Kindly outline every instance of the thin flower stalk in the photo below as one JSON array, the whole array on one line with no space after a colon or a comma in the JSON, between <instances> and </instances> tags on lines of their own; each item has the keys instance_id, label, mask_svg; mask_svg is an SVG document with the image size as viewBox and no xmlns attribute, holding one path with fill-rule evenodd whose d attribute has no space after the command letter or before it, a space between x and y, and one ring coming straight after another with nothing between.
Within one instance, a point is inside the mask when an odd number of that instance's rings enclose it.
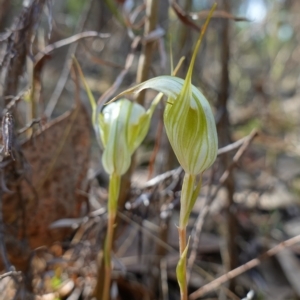
<instances>
[{"instance_id":1,"label":"thin flower stalk","mask_svg":"<svg viewBox=\"0 0 300 300\"><path fill-rule=\"evenodd\" d=\"M108 300L110 293L111 269L111 255L113 242L114 228L117 211L117 206L120 188L120 178L121 178L118 174L114 173L110 175L109 188L108 207L107 205L108 213L107 232L104 247L104 264L105 272L103 290L103 300Z\"/></svg>"}]
</instances>

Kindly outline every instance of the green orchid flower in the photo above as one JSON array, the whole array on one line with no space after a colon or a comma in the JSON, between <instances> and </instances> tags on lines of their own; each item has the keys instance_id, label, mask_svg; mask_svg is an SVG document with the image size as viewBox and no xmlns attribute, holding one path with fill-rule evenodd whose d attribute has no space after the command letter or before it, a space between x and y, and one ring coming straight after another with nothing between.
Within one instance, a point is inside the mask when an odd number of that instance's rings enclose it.
<instances>
[{"instance_id":1,"label":"green orchid flower","mask_svg":"<svg viewBox=\"0 0 300 300\"><path fill-rule=\"evenodd\" d=\"M99 117L99 131L104 150L102 157L102 161L105 171L109 174L115 173L122 176L128 169L131 163L131 157L133 153L143 141L149 129L151 117L160 98L157 97L147 112L144 107L136 103L134 103L126 99L122 99L116 102L106 105Z\"/></svg>"},{"instance_id":2,"label":"green orchid flower","mask_svg":"<svg viewBox=\"0 0 300 300\"><path fill-rule=\"evenodd\" d=\"M168 98L164 114L164 122L167 134L170 142L180 164L186 173L195 175L200 174L211 166L217 157L218 141L216 127L214 117L210 105L205 97L198 88L191 84L190 71L185 80L172 76L162 76L156 77L125 91L121 95L131 92L137 93L145 89L150 88L163 93L168 96Z\"/></svg>"}]
</instances>

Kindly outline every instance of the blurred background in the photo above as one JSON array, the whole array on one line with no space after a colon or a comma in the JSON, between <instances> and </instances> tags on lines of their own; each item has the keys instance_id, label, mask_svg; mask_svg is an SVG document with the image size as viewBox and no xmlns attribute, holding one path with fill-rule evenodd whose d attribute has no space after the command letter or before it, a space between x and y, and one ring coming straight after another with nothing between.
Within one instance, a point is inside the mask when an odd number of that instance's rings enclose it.
<instances>
[{"instance_id":1,"label":"blurred background","mask_svg":"<svg viewBox=\"0 0 300 300\"><path fill-rule=\"evenodd\" d=\"M97 280L101 280L101 269L97 267L97 256L102 247L106 224L107 176L101 166L101 151L91 124L91 108L83 85L72 63L73 55L77 58L87 82L100 106L125 89L154 76L171 74L182 56L186 57L176 75L184 79L201 28L214 1L169 0L63 0L59 1L43 0L0 0L1 63L0 70L1 116L4 121L6 111L12 113L14 121L11 145L13 156L1 157L0 168L2 217L0 221L1 256L3 275L16 268L12 275L0 277L0 299L92 299ZM203 40L193 74L193 84L201 89L213 108L218 130L220 151L215 165L203 175L203 186L190 219L189 230L191 237L188 266L190 299L300 299L300 247L296 244L300 239L300 117L299 83L300 35L300 2L291 0L217 0L218 5ZM135 155L131 169L123 178L114 248L111 299L180 299L175 272L178 255L178 241L177 230L180 192L183 174L166 138L163 126L164 100L156 110L148 136ZM256 258L239 273L233 273L214 287L200 288L222 275ZM156 93L148 91L140 96L127 96L148 108ZM3 132L1 144L5 145L8 137Z\"/></svg>"}]
</instances>

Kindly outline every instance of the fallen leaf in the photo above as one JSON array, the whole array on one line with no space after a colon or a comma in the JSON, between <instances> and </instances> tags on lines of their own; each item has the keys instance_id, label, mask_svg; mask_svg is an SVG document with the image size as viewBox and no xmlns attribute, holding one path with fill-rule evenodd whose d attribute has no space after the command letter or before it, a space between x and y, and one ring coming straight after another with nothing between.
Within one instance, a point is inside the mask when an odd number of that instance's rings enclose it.
<instances>
[{"instance_id":1,"label":"fallen leaf","mask_svg":"<svg viewBox=\"0 0 300 300\"><path fill-rule=\"evenodd\" d=\"M90 141L90 119L83 107L77 104L75 108L49 123L31 139L20 145L24 156L25 164L20 164L20 160L10 167L14 172L5 172L5 182L13 193L3 195L3 214L6 230L5 235L8 252L13 264L18 265L23 264L31 250L42 245L49 245L57 240L62 240L70 230L64 229L49 229L50 224L59 219L66 218L75 218L79 216L82 202L86 200L80 191L86 190L85 182L89 159ZM22 174L18 180L16 180L21 170Z\"/></svg>"}]
</instances>

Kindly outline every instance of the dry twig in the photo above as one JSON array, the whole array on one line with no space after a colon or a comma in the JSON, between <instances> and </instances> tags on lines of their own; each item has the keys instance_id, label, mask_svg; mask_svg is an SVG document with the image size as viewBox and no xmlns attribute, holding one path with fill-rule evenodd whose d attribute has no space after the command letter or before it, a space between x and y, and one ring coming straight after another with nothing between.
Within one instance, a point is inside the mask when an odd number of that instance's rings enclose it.
<instances>
[{"instance_id":1,"label":"dry twig","mask_svg":"<svg viewBox=\"0 0 300 300\"><path fill-rule=\"evenodd\" d=\"M153 48L155 41L144 43L142 53L140 57L138 66L137 75L137 83L140 83L148 79L148 74L151 66L152 58ZM144 35L146 36L156 29L157 23L157 18L158 0L148 0L146 6L146 14L147 18L145 24ZM145 91L143 91L138 94L136 101L140 104L143 104L144 102Z\"/></svg>"},{"instance_id":2,"label":"dry twig","mask_svg":"<svg viewBox=\"0 0 300 300\"><path fill-rule=\"evenodd\" d=\"M14 268L10 262L8 258L5 242L5 238L4 225L3 217L2 200L2 190L0 193L0 254L6 271L13 271Z\"/></svg>"},{"instance_id":3,"label":"dry twig","mask_svg":"<svg viewBox=\"0 0 300 300\"><path fill-rule=\"evenodd\" d=\"M60 96L61 96L63 90L68 79L71 68L72 62L72 56L75 55L78 46L78 42L73 42L75 43L72 43L68 51L63 68L61 74L54 91L51 96L47 106L45 110L45 114L48 118L51 116ZM74 30L78 32L82 32L82 31L88 18L88 16L92 6L93 0L89 0L91 1L87 2L81 16L81 18L78 23L77 28Z\"/></svg>"},{"instance_id":4,"label":"dry twig","mask_svg":"<svg viewBox=\"0 0 300 300\"><path fill-rule=\"evenodd\" d=\"M216 188L213 194L207 196L206 201L202 209L200 214L199 214L193 230L195 232L191 235L193 236L193 241L191 249L191 253L188 262L188 273L190 274L191 270L196 258L198 245L199 244L200 236L205 219L209 212L209 208L212 203L216 197L220 189L224 184L233 168L235 167L237 163L248 148L253 140L258 134L257 130L253 130L250 135L232 144L220 149L222 151L218 151L222 154L224 153L222 149L228 150L232 149L231 145L238 145L242 141L244 142L233 158L232 162L224 172L219 180L218 186Z\"/></svg>"},{"instance_id":5,"label":"dry twig","mask_svg":"<svg viewBox=\"0 0 300 300\"><path fill-rule=\"evenodd\" d=\"M217 18L230 19L236 21L236 22L241 21L249 21L247 18L243 17L237 17L225 11L218 10L220 11L215 11L212 17L213 18ZM205 19L207 16L209 12L210 11L204 11L204 10L200 12L193 12L189 13L189 17L190 15L194 20L199 19Z\"/></svg>"},{"instance_id":6,"label":"dry twig","mask_svg":"<svg viewBox=\"0 0 300 300\"><path fill-rule=\"evenodd\" d=\"M190 300L195 300L200 297L217 288L221 285L234 278L255 267L259 265L262 261L275 255L279 252L287 247L290 247L300 242L300 235L296 236L280 243L263 254L257 258L253 259L246 263L232 270L216 279L195 291L189 297Z\"/></svg>"},{"instance_id":7,"label":"dry twig","mask_svg":"<svg viewBox=\"0 0 300 300\"><path fill-rule=\"evenodd\" d=\"M49 0L32 0L28 6L24 6L22 11L8 32L4 35L4 39L2 41L6 41L6 49L3 56L0 59L0 72L1 80L5 80L5 83L1 92L3 96L14 95L17 93L19 82L19 77L22 75L27 55L32 56L32 45L36 32L36 28L40 21L43 8L46 4L50 7ZM6 106L7 102L4 103Z\"/></svg>"},{"instance_id":8,"label":"dry twig","mask_svg":"<svg viewBox=\"0 0 300 300\"><path fill-rule=\"evenodd\" d=\"M22 272L18 271L10 271L5 273L1 275L0 276L0 280L2 280L4 278L11 276L18 276L22 274Z\"/></svg>"},{"instance_id":9,"label":"dry twig","mask_svg":"<svg viewBox=\"0 0 300 300\"><path fill-rule=\"evenodd\" d=\"M110 36L109 34L101 33L94 31L88 31L84 32L78 33L72 36L58 41L52 44L47 45L43 50L39 51L39 52L35 57L35 65L37 65L41 59L45 56L49 55L50 54L55 50L62 47L69 45L78 41L85 38L97 37L102 38L107 38Z\"/></svg>"},{"instance_id":10,"label":"dry twig","mask_svg":"<svg viewBox=\"0 0 300 300\"><path fill-rule=\"evenodd\" d=\"M98 109L97 115L100 113L101 109L105 103L115 92L118 89L122 82L125 76L128 72L130 68L132 65L134 58L136 49L139 44L141 39L140 37L136 37L133 41L131 45L131 49L128 55L127 55L124 68L117 77L115 81L107 91L99 98L97 104L98 102L97 111Z\"/></svg>"}]
</instances>

